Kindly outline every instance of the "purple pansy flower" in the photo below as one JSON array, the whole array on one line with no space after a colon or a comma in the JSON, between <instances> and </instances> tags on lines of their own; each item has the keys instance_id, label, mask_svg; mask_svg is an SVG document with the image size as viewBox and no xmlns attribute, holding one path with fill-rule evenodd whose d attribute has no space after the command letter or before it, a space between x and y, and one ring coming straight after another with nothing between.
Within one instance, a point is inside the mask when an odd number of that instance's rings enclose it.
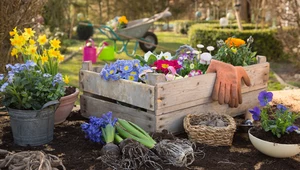
<instances>
[{"instance_id":1,"label":"purple pansy flower","mask_svg":"<svg viewBox=\"0 0 300 170\"><path fill-rule=\"evenodd\" d=\"M286 132L290 132L289 133L299 129L297 126L293 125L288 127L287 126Z\"/></svg>"},{"instance_id":2,"label":"purple pansy flower","mask_svg":"<svg viewBox=\"0 0 300 170\"><path fill-rule=\"evenodd\" d=\"M284 105L278 104L277 107L278 111L279 109L281 113L282 111L282 113L286 111L287 109Z\"/></svg>"},{"instance_id":3,"label":"purple pansy flower","mask_svg":"<svg viewBox=\"0 0 300 170\"><path fill-rule=\"evenodd\" d=\"M257 121L258 120L260 119L260 114L261 112L259 108L258 107L254 107L252 111L251 108L249 111L252 115L253 119Z\"/></svg>"},{"instance_id":4,"label":"purple pansy flower","mask_svg":"<svg viewBox=\"0 0 300 170\"><path fill-rule=\"evenodd\" d=\"M272 102L273 94L272 92L271 92L263 91L259 93L258 99L260 103L261 106L266 106L271 100Z\"/></svg>"}]
</instances>

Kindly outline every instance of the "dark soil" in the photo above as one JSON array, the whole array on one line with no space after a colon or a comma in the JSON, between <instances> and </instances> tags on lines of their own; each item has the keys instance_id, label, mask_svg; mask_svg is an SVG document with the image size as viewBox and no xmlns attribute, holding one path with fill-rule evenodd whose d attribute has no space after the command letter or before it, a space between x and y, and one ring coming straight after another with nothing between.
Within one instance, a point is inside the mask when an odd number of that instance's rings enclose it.
<instances>
[{"instance_id":1,"label":"dark soil","mask_svg":"<svg viewBox=\"0 0 300 170\"><path fill-rule=\"evenodd\" d=\"M95 160L100 156L100 151L102 147L100 144L96 144L86 140L80 126L84 122L88 120L80 116L80 112L72 112L69 118L61 124L55 125L53 141L46 145L35 147L21 147L14 144L10 126L9 123L9 116L3 111L0 116L0 149L4 149L17 152L27 150L42 150L46 153L55 155L61 158L67 170L111 170L99 160ZM196 150L199 154L197 154L194 163L189 168L197 170L208 169L212 170L217 169L225 170L240 169L286 170L299 169L300 165L300 156L299 154L293 158L281 159L269 157L261 153L254 148L248 138L247 133L236 133L234 136L232 147L215 147L198 144ZM167 138L172 139L172 135L166 132L161 134L157 133L153 136L157 139ZM179 168L168 165L164 165L164 169L168 170L185 169L187 170L188 168ZM186 138L186 134L182 134L176 137ZM0 159L5 157L5 155L0 155ZM201 154L200 150L203 151L205 155ZM146 167L143 169L152 169ZM300 120L296 123L300 124Z\"/></svg>"},{"instance_id":2,"label":"dark soil","mask_svg":"<svg viewBox=\"0 0 300 170\"><path fill-rule=\"evenodd\" d=\"M65 95L63 96L67 96L71 94L75 93L76 89L76 87L71 86L67 86L65 89Z\"/></svg>"}]
</instances>

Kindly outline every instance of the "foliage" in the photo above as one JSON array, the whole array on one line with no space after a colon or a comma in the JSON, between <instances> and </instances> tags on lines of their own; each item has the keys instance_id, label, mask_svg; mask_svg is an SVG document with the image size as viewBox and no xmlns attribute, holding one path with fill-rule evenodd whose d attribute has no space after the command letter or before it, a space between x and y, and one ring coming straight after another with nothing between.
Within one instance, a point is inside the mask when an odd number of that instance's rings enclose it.
<instances>
[{"instance_id":1,"label":"foliage","mask_svg":"<svg viewBox=\"0 0 300 170\"><path fill-rule=\"evenodd\" d=\"M56 39L48 40L45 34L40 35L35 37L35 31L30 28L25 28L23 32L17 30L15 27L10 33L12 38L10 40L13 47L11 54L13 56L19 57L19 56L23 57L23 61L31 60L37 63L37 65L42 72L43 73L48 73L54 76L58 73L58 66L60 62L64 60L64 56L60 52L60 40ZM69 78L65 77L66 81L67 79Z\"/></svg>"},{"instance_id":2,"label":"foliage","mask_svg":"<svg viewBox=\"0 0 300 170\"><path fill-rule=\"evenodd\" d=\"M2 102L4 106L17 109L26 110L32 109L36 110L41 109L44 104L50 101L57 100L64 95L64 88L65 84L63 80L62 75L58 72L54 77L50 74L46 73L42 73L37 66L33 61L28 60L25 64L20 64L18 63L14 65L8 64L6 66L8 73L5 77L2 73L0 76L0 83L1 87L0 89L0 93L3 98Z\"/></svg>"},{"instance_id":3,"label":"foliage","mask_svg":"<svg viewBox=\"0 0 300 170\"><path fill-rule=\"evenodd\" d=\"M277 136L279 139L282 135L287 134L293 132L293 131L298 129L298 127L294 125L293 124L295 120L300 116L290 111L286 107L280 104L277 105L276 108L272 108L272 106L268 103L271 102L273 98L273 94L272 92L262 91L261 93L260 91L258 98L261 108L257 107L255 107L251 110L248 111L252 114L252 116L255 121L259 121L260 120L262 128L266 131L266 132L271 131L273 135Z\"/></svg>"},{"instance_id":4,"label":"foliage","mask_svg":"<svg viewBox=\"0 0 300 170\"><path fill-rule=\"evenodd\" d=\"M235 66L244 66L251 65L257 63L256 58L256 52L252 52L250 46L253 42L253 39L251 35L247 40L247 45L244 40L237 38L231 38L233 37L228 38L225 42L222 40L218 41L219 50L218 51L215 56L215 58L219 60L224 62L229 63Z\"/></svg>"},{"instance_id":5,"label":"foliage","mask_svg":"<svg viewBox=\"0 0 300 170\"><path fill-rule=\"evenodd\" d=\"M134 81L138 81L145 72L145 71L152 72L150 67L146 65L142 66L140 65L140 61L136 59L132 60L118 60L115 62L108 65L109 64L106 64L100 73L100 76L107 81L110 80L114 80L125 79Z\"/></svg>"},{"instance_id":6,"label":"foliage","mask_svg":"<svg viewBox=\"0 0 300 170\"><path fill-rule=\"evenodd\" d=\"M90 21L80 21L83 23L88 25L79 24L77 27L77 30L76 30L79 40L86 40L90 38L94 33L94 29Z\"/></svg>"},{"instance_id":7,"label":"foliage","mask_svg":"<svg viewBox=\"0 0 300 170\"><path fill-rule=\"evenodd\" d=\"M99 118L92 116L89 119L89 123L85 123L81 124L82 131L86 132L85 133L85 137L91 141L94 142L104 144L105 142L105 140L102 132L102 128L106 128L107 125L111 125L114 127L116 123L119 120L116 118L112 118L112 113L111 111L101 115L103 116Z\"/></svg>"},{"instance_id":8,"label":"foliage","mask_svg":"<svg viewBox=\"0 0 300 170\"><path fill-rule=\"evenodd\" d=\"M278 59L283 56L283 50L282 43L275 38L276 30L270 29L265 29L249 30L239 31L235 29L218 29L219 25L215 24L196 24L191 26L190 30L188 34L189 36L189 40L192 46L194 46L198 44L202 44L206 46L211 45L211 42L216 42L223 39L224 40L230 37L238 37L245 40L251 36L256 40L252 47L251 51L257 51L257 54L260 55L266 56L268 60L274 60ZM251 25L245 24L244 23L243 27L249 26L249 29ZM254 26L251 27L254 28Z\"/></svg>"}]
</instances>

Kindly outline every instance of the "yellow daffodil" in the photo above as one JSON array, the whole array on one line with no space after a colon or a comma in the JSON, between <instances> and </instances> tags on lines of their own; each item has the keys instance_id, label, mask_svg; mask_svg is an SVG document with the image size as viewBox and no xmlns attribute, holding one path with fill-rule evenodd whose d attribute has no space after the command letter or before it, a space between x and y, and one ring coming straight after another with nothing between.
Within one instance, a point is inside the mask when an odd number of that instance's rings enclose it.
<instances>
[{"instance_id":1,"label":"yellow daffodil","mask_svg":"<svg viewBox=\"0 0 300 170\"><path fill-rule=\"evenodd\" d=\"M55 49L59 49L60 47L60 42L61 44L60 40L54 39L50 41L51 47Z\"/></svg>"},{"instance_id":2,"label":"yellow daffodil","mask_svg":"<svg viewBox=\"0 0 300 170\"><path fill-rule=\"evenodd\" d=\"M25 33L26 33L31 37L33 37L35 33L34 29L33 31L32 28L24 28Z\"/></svg>"},{"instance_id":3,"label":"yellow daffodil","mask_svg":"<svg viewBox=\"0 0 300 170\"><path fill-rule=\"evenodd\" d=\"M11 52L11 56L15 56L18 57L17 54L18 54L18 50L15 48L13 48Z\"/></svg>"},{"instance_id":4,"label":"yellow daffodil","mask_svg":"<svg viewBox=\"0 0 300 170\"><path fill-rule=\"evenodd\" d=\"M42 56L41 59L43 65L45 62L48 62L48 56Z\"/></svg>"},{"instance_id":5,"label":"yellow daffodil","mask_svg":"<svg viewBox=\"0 0 300 170\"><path fill-rule=\"evenodd\" d=\"M23 32L22 35L24 37L25 41L28 41L30 37L30 36L27 32Z\"/></svg>"},{"instance_id":6,"label":"yellow daffodil","mask_svg":"<svg viewBox=\"0 0 300 170\"><path fill-rule=\"evenodd\" d=\"M64 55L59 54L61 55L57 56L59 62L62 62L64 59Z\"/></svg>"},{"instance_id":7,"label":"yellow daffodil","mask_svg":"<svg viewBox=\"0 0 300 170\"><path fill-rule=\"evenodd\" d=\"M13 29L14 30L9 32L10 36L14 36L14 35L18 34L16 29L18 28L16 27Z\"/></svg>"},{"instance_id":8,"label":"yellow daffodil","mask_svg":"<svg viewBox=\"0 0 300 170\"><path fill-rule=\"evenodd\" d=\"M36 46L32 45L30 45L27 49L27 53L28 55L32 55L36 54L37 48Z\"/></svg>"},{"instance_id":9,"label":"yellow daffodil","mask_svg":"<svg viewBox=\"0 0 300 170\"><path fill-rule=\"evenodd\" d=\"M46 36L47 35L41 35L40 37L39 35L37 42L38 40L39 44L43 46L44 45L48 42L48 40Z\"/></svg>"},{"instance_id":10,"label":"yellow daffodil","mask_svg":"<svg viewBox=\"0 0 300 170\"><path fill-rule=\"evenodd\" d=\"M69 84L69 78L66 74L63 79L63 81L67 84Z\"/></svg>"},{"instance_id":11,"label":"yellow daffodil","mask_svg":"<svg viewBox=\"0 0 300 170\"><path fill-rule=\"evenodd\" d=\"M30 38L29 43L30 45L34 45L35 44L35 40L31 39Z\"/></svg>"}]
</instances>

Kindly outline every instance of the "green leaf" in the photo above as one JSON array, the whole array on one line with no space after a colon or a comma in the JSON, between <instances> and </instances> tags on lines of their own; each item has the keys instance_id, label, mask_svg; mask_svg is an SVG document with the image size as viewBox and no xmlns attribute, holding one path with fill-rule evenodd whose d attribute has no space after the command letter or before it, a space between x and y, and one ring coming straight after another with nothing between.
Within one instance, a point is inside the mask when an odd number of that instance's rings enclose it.
<instances>
[{"instance_id":1,"label":"green leaf","mask_svg":"<svg viewBox=\"0 0 300 170\"><path fill-rule=\"evenodd\" d=\"M156 56L152 54L153 55L150 55L149 59L148 57L147 65L149 65L149 66L154 64L155 60L156 62L157 60Z\"/></svg>"}]
</instances>

